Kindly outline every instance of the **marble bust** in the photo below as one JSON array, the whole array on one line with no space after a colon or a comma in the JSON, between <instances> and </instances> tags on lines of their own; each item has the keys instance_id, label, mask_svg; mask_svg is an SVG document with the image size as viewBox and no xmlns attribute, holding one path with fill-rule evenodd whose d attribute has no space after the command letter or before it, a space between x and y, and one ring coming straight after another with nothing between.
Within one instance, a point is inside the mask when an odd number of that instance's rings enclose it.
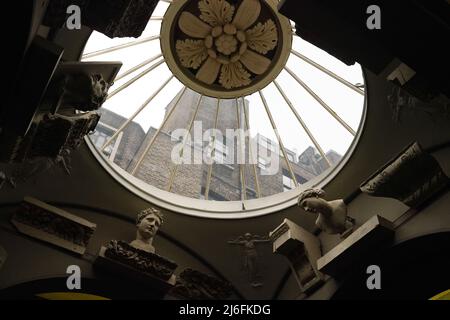
<instances>
[{"instance_id":1,"label":"marble bust","mask_svg":"<svg viewBox=\"0 0 450 320\"><path fill-rule=\"evenodd\" d=\"M159 210L155 208L151 207L143 210L139 213L137 217L136 224L137 228L136 239L129 244L133 247L150 253L155 253L155 249L153 245L153 239L162 223L163 223L163 216Z\"/></svg>"},{"instance_id":2,"label":"marble bust","mask_svg":"<svg viewBox=\"0 0 450 320\"><path fill-rule=\"evenodd\" d=\"M320 189L308 189L301 193L298 199L298 205L306 211L306 212L317 213L318 215L316 222L316 226L321 230L329 234L339 234L343 235L351 231L354 223L353 219L347 216L347 207L345 203L342 199L330 201L324 200L325 192Z\"/></svg>"}]
</instances>

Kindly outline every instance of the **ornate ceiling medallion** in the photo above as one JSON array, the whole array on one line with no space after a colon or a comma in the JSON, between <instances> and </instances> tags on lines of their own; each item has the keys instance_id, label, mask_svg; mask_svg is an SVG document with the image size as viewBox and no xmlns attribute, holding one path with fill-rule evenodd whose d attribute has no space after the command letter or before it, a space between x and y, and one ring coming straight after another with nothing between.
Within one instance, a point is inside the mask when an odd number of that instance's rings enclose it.
<instances>
[{"instance_id":1,"label":"ornate ceiling medallion","mask_svg":"<svg viewBox=\"0 0 450 320\"><path fill-rule=\"evenodd\" d=\"M290 53L292 42L292 33L290 24L288 19L277 13L276 0L173 0L164 17L161 33L161 45L163 54L168 65L175 76L183 83L190 88L205 95L220 98L232 98L249 95L265 87L276 78L285 65Z\"/></svg>"}]
</instances>

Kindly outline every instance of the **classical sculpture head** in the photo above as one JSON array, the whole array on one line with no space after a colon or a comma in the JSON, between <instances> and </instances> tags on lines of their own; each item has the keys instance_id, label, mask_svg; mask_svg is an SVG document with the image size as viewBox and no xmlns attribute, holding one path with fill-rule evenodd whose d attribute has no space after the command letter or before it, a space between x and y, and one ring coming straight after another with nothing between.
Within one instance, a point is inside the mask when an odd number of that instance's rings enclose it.
<instances>
[{"instance_id":1,"label":"classical sculpture head","mask_svg":"<svg viewBox=\"0 0 450 320\"><path fill-rule=\"evenodd\" d=\"M161 212L155 208L151 207L141 211L138 215L136 220L137 232L136 239L129 244L135 247L148 252L155 253L155 249L152 244L154 236L155 236L159 228L163 222L163 216Z\"/></svg>"},{"instance_id":2,"label":"classical sculpture head","mask_svg":"<svg viewBox=\"0 0 450 320\"><path fill-rule=\"evenodd\" d=\"M343 200L328 201L324 199L325 193L322 189L308 189L301 193L298 199L298 204L304 211L318 214L318 217L316 221L316 226L323 231L330 234L341 234L352 228L349 222L353 222L351 218L347 217L347 207Z\"/></svg>"},{"instance_id":3,"label":"classical sculpture head","mask_svg":"<svg viewBox=\"0 0 450 320\"><path fill-rule=\"evenodd\" d=\"M329 209L327 205L327 201L322 198L325 194L324 190L318 189L308 189L301 193L298 199L298 205L302 207L305 211L309 212L318 213L320 210L325 211Z\"/></svg>"}]
</instances>

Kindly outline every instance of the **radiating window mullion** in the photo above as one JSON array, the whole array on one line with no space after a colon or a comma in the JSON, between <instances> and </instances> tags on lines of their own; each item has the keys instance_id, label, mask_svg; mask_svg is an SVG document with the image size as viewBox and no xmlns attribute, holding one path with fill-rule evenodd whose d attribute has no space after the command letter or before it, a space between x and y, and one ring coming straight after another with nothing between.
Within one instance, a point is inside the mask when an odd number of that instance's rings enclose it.
<instances>
[{"instance_id":1,"label":"radiating window mullion","mask_svg":"<svg viewBox=\"0 0 450 320\"><path fill-rule=\"evenodd\" d=\"M306 124L297 111L294 107L292 103L276 80L274 80L274 83L276 87L282 96L289 107L296 117L300 124L311 140L323 158L325 159L329 166L331 166L332 165L330 161L327 157L325 153L318 142L313 135Z\"/></svg>"},{"instance_id":2,"label":"radiating window mullion","mask_svg":"<svg viewBox=\"0 0 450 320\"><path fill-rule=\"evenodd\" d=\"M205 200L208 200L209 198L210 182L211 184L213 165L215 161L214 158L215 153L216 133L218 122L218 118L220 106L221 98L217 99L217 105L215 117L214 128L214 134L212 148L212 161L208 168L207 181L206 180L205 193Z\"/></svg>"},{"instance_id":3,"label":"radiating window mullion","mask_svg":"<svg viewBox=\"0 0 450 320\"><path fill-rule=\"evenodd\" d=\"M245 168L243 164L242 163L242 155L244 158L244 164L245 162L245 156L243 148L245 147L245 143L243 147L242 142L242 138L241 133L242 135L241 126L240 111L238 98L235 99L236 107L237 124L238 128L238 142L237 146L239 147L238 153L236 158L238 161L239 168L240 174L241 198L241 201L245 201L247 198L247 191L245 175L244 168Z\"/></svg>"},{"instance_id":4,"label":"radiating window mullion","mask_svg":"<svg viewBox=\"0 0 450 320\"><path fill-rule=\"evenodd\" d=\"M113 80L117 82L118 81L132 73L151 63L162 56L161 52L160 54L154 56L131 68L121 74L120 74Z\"/></svg>"},{"instance_id":5,"label":"radiating window mullion","mask_svg":"<svg viewBox=\"0 0 450 320\"><path fill-rule=\"evenodd\" d=\"M362 95L364 95L364 91L359 88L353 84L346 80L319 64L309 58L305 56L293 49L291 51L295 56L299 58L318 69L351 89L358 93Z\"/></svg>"},{"instance_id":6,"label":"radiating window mullion","mask_svg":"<svg viewBox=\"0 0 450 320\"><path fill-rule=\"evenodd\" d=\"M308 86L290 69L286 66L284 68L308 93L333 117L353 136L355 136L356 132L341 118L340 118L338 114L321 99L312 89Z\"/></svg>"},{"instance_id":7,"label":"radiating window mullion","mask_svg":"<svg viewBox=\"0 0 450 320\"><path fill-rule=\"evenodd\" d=\"M202 100L204 96L200 95L195 111L192 117L190 122L185 136L182 143L181 156L182 157L184 157L184 151L188 137L189 136L192 129L193 124L197 116L200 105ZM171 192L173 187L175 177L178 170L179 165L175 164L170 176L169 181L167 188L167 191ZM195 147L195 142L194 145Z\"/></svg>"},{"instance_id":8,"label":"radiating window mullion","mask_svg":"<svg viewBox=\"0 0 450 320\"><path fill-rule=\"evenodd\" d=\"M108 100L128 87L132 84L140 79L159 66L165 61L163 57L160 60L148 68L131 79L113 91L109 94L108 93L107 100Z\"/></svg>"},{"instance_id":9,"label":"radiating window mullion","mask_svg":"<svg viewBox=\"0 0 450 320\"><path fill-rule=\"evenodd\" d=\"M268 106L267 102L262 91L259 91L259 93L260 97L265 109L268 116L271 124L276 136L280 147L282 152L291 176L293 180L296 187L298 186L298 183L296 177L294 173L291 165L287 157L287 153L284 147L284 145L279 134L278 130L271 113Z\"/></svg>"},{"instance_id":10,"label":"radiating window mullion","mask_svg":"<svg viewBox=\"0 0 450 320\"><path fill-rule=\"evenodd\" d=\"M114 144L113 150L112 150L110 155L108 159L113 162L114 162L114 160L118 150L118 148L121 142L123 136L123 132L121 132L118 136Z\"/></svg>"},{"instance_id":11,"label":"radiating window mullion","mask_svg":"<svg viewBox=\"0 0 450 320\"><path fill-rule=\"evenodd\" d=\"M137 109L131 117L126 120L107 142L103 145L101 149L102 151L116 138L118 134L124 130L137 116L144 109L164 88L174 77L173 73L151 96Z\"/></svg>"},{"instance_id":12,"label":"radiating window mullion","mask_svg":"<svg viewBox=\"0 0 450 320\"><path fill-rule=\"evenodd\" d=\"M138 160L134 166L131 172L132 175L134 175L141 164L145 157L148 153L156 140L158 136L163 129L167 122L170 118L179 104L187 89L187 87L184 87L182 91L176 101L174 105L164 119L162 123L157 130L149 143L146 147L144 151L140 156Z\"/></svg>"},{"instance_id":13,"label":"radiating window mullion","mask_svg":"<svg viewBox=\"0 0 450 320\"><path fill-rule=\"evenodd\" d=\"M118 45L107 48L92 52L84 54L81 59L86 59L113 52L126 48L149 42L156 40L160 38L160 35L153 35L155 36L151 36L139 39L133 41Z\"/></svg>"},{"instance_id":14,"label":"radiating window mullion","mask_svg":"<svg viewBox=\"0 0 450 320\"><path fill-rule=\"evenodd\" d=\"M245 100L244 97L241 97L243 106L244 114L246 129L248 130L249 136L249 157L251 160L255 178L255 183L257 191L257 197L261 199L261 192L258 174L257 171L257 166L253 158L253 153L251 139L249 121L245 104Z\"/></svg>"}]
</instances>

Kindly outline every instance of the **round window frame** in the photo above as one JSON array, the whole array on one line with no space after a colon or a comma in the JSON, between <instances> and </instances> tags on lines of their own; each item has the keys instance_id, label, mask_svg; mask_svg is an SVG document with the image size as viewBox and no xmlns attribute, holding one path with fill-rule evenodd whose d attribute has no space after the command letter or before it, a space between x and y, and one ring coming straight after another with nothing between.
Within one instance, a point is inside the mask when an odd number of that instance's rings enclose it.
<instances>
[{"instance_id":1,"label":"round window frame","mask_svg":"<svg viewBox=\"0 0 450 320\"><path fill-rule=\"evenodd\" d=\"M355 136L347 151L338 164L324 172L320 175L292 190L261 198L241 201L216 201L191 198L160 189L145 182L133 176L110 161L99 151L91 140L89 136L85 136L86 143L91 152L98 162L111 177L133 194L150 203L163 209L182 214L194 217L202 218L232 220L253 218L271 214L288 208L296 205L298 196L306 189L311 188L325 188L331 181L336 179L341 171L347 164L353 155L364 132L368 111L368 89L366 85L364 96L364 100L360 123ZM365 70L361 67L364 83L367 84L367 79Z\"/></svg>"},{"instance_id":2,"label":"round window frame","mask_svg":"<svg viewBox=\"0 0 450 320\"><path fill-rule=\"evenodd\" d=\"M84 139L93 156L103 168L113 179L130 192L153 205L172 212L194 217L201 218L232 220L253 218L268 215L291 207L297 204L297 197L307 188L325 188L330 182L335 180L352 157L365 131L366 120L367 122L369 89L367 85L367 75L365 69L360 66L365 86L363 108L358 128L351 144L338 164L324 172L320 175L292 190L261 198L242 201L217 201L197 199L179 195L157 188L131 175L107 159L96 147L88 135ZM77 55L80 61L85 46L89 40L92 30L88 30L79 37L80 47L72 46L73 55ZM63 30L61 37L68 32Z\"/></svg>"}]
</instances>

